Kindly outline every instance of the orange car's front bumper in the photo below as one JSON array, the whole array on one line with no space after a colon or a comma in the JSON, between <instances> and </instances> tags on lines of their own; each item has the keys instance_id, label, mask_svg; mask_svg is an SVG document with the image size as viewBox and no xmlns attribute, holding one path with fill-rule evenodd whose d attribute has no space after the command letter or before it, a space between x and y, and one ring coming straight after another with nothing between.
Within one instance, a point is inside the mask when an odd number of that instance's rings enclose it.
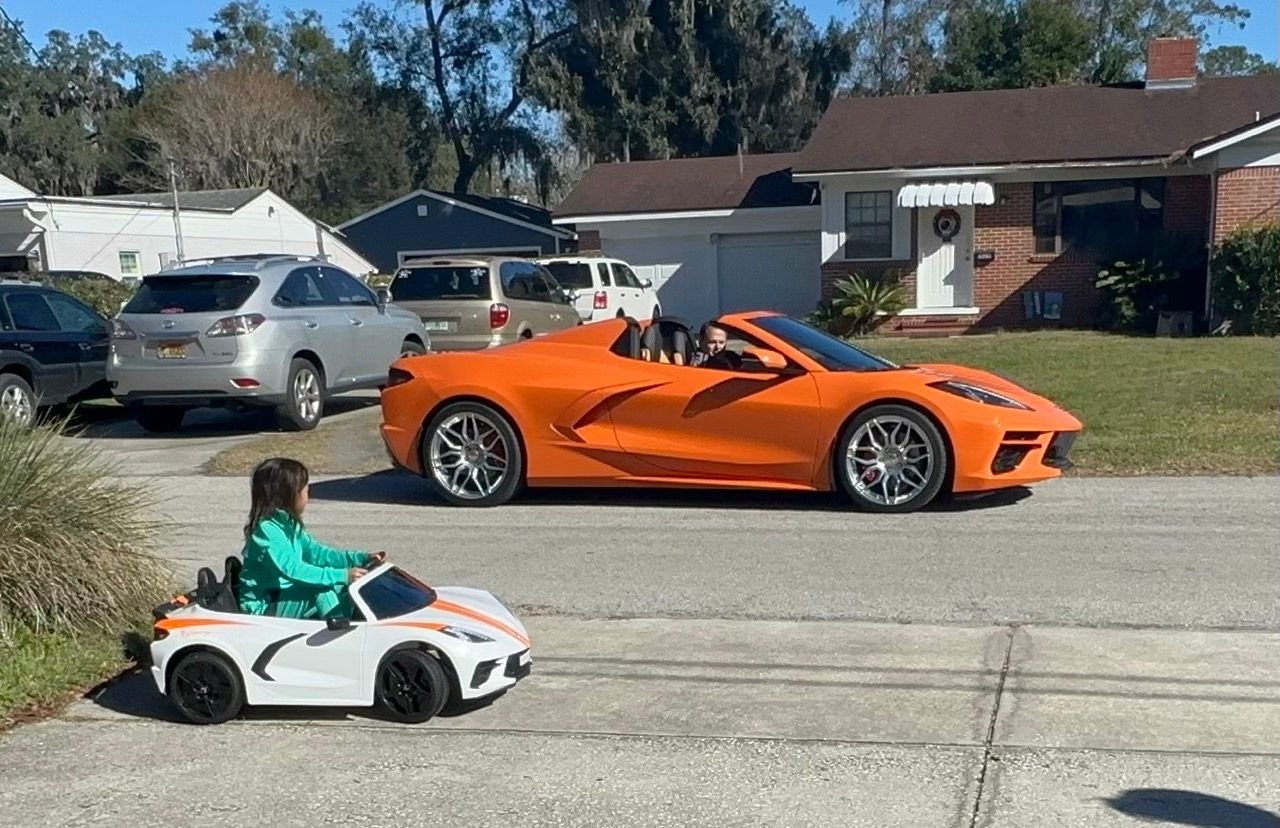
<instances>
[{"instance_id":1,"label":"orange car's front bumper","mask_svg":"<svg viewBox=\"0 0 1280 828\"><path fill-rule=\"evenodd\" d=\"M961 432L965 436L953 446L956 465L952 490L957 493L982 492L1032 484L1059 477L1071 466L1070 453L1076 438L1083 426L1078 420L1063 410L1030 413L997 423L966 423Z\"/></svg>"}]
</instances>

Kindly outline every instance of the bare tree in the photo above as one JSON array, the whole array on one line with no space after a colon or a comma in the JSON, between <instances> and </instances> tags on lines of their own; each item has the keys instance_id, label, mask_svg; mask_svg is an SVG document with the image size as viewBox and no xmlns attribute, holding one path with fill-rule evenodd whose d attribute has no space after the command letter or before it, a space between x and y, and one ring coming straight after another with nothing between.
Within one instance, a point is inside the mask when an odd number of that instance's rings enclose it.
<instances>
[{"instance_id":1,"label":"bare tree","mask_svg":"<svg viewBox=\"0 0 1280 828\"><path fill-rule=\"evenodd\" d=\"M143 169L151 187L167 180L169 157L175 161L183 186L194 189L270 187L291 198L303 198L312 194L339 141L337 113L322 97L269 68L248 64L205 69L181 79L150 102L149 111L136 122L136 134L146 148Z\"/></svg>"}]
</instances>

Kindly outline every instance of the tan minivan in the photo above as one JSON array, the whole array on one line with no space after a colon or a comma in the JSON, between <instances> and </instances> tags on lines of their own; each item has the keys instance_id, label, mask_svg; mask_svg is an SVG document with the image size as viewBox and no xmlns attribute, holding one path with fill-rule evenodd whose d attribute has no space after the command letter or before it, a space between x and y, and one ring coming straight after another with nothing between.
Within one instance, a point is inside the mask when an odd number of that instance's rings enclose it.
<instances>
[{"instance_id":1,"label":"tan minivan","mask_svg":"<svg viewBox=\"0 0 1280 828\"><path fill-rule=\"evenodd\" d=\"M560 330L582 324L570 295L546 269L528 259L498 256L476 255L408 259L396 272L388 288L396 305L417 313L430 335L434 351L481 350Z\"/></svg>"}]
</instances>

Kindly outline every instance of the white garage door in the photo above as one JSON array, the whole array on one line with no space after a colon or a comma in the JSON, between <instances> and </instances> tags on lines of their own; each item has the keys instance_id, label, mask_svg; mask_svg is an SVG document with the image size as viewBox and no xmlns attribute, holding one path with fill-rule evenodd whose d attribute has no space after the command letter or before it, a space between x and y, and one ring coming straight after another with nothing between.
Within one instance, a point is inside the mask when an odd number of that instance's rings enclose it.
<instances>
[{"instance_id":1,"label":"white garage door","mask_svg":"<svg viewBox=\"0 0 1280 828\"><path fill-rule=\"evenodd\" d=\"M821 285L821 261L820 234L816 232L725 235L718 239L717 265L720 312L725 313L749 310L771 310L802 317L813 311L820 297Z\"/></svg>"}]
</instances>

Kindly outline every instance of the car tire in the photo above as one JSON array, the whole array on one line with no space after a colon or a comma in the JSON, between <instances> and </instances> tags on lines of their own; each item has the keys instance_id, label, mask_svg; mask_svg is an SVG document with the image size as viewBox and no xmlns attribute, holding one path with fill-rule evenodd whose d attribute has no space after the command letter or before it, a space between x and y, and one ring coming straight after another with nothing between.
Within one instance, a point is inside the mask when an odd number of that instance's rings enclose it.
<instances>
[{"instance_id":1,"label":"car tire","mask_svg":"<svg viewBox=\"0 0 1280 828\"><path fill-rule=\"evenodd\" d=\"M396 721L416 724L425 722L436 716L449 701L450 687L448 677L443 667L436 658L418 649L402 648L390 652L383 658L375 677L375 701L379 708Z\"/></svg>"},{"instance_id":2,"label":"car tire","mask_svg":"<svg viewBox=\"0 0 1280 828\"><path fill-rule=\"evenodd\" d=\"M436 414L423 430L421 442L421 458L423 473L434 494L451 505L481 507L497 506L507 502L517 493L523 483L524 467L523 448L513 426L505 416L490 406L474 402L460 402L447 405ZM476 440L463 448L483 452L482 456L469 461L465 455L449 450L445 436L451 436L456 443L463 432L481 434ZM479 461L487 474L484 481L468 479L462 465L472 466ZM490 444L490 433L496 433L501 442ZM494 481L495 467L501 467L502 476ZM461 485L452 483L463 474ZM488 463L491 458L500 462Z\"/></svg>"},{"instance_id":3,"label":"car tire","mask_svg":"<svg viewBox=\"0 0 1280 828\"><path fill-rule=\"evenodd\" d=\"M148 406L138 405L133 410L133 419L145 430L152 433L170 433L178 431L181 427L187 410L181 407L165 406Z\"/></svg>"},{"instance_id":4,"label":"car tire","mask_svg":"<svg viewBox=\"0 0 1280 828\"><path fill-rule=\"evenodd\" d=\"M0 417L11 417L23 429L35 423L37 415L37 405L36 396L30 384L20 375L4 372L0 377Z\"/></svg>"},{"instance_id":5,"label":"car tire","mask_svg":"<svg viewBox=\"0 0 1280 828\"><path fill-rule=\"evenodd\" d=\"M291 361L285 392L286 396L285 402L276 408L277 420L281 428L287 431L306 431L314 429L323 417L324 401L324 383L323 372L309 360L304 358L296 358Z\"/></svg>"},{"instance_id":6,"label":"car tire","mask_svg":"<svg viewBox=\"0 0 1280 828\"><path fill-rule=\"evenodd\" d=\"M225 655L210 651L195 651L182 656L171 672L167 685L167 694L171 702L187 720L200 725L220 724L237 716L243 708L245 699L243 681L238 669Z\"/></svg>"},{"instance_id":7,"label":"car tire","mask_svg":"<svg viewBox=\"0 0 1280 828\"><path fill-rule=\"evenodd\" d=\"M843 430L832 455L833 470L840 488L857 507L873 512L904 513L919 510L935 500L947 480L949 460L946 441L939 429L931 419L915 408L894 404L875 405L860 413Z\"/></svg>"},{"instance_id":8,"label":"car tire","mask_svg":"<svg viewBox=\"0 0 1280 828\"><path fill-rule=\"evenodd\" d=\"M403 358L413 356L423 355L427 352L425 347L421 344L412 340L406 339L402 344L399 357Z\"/></svg>"}]
</instances>

